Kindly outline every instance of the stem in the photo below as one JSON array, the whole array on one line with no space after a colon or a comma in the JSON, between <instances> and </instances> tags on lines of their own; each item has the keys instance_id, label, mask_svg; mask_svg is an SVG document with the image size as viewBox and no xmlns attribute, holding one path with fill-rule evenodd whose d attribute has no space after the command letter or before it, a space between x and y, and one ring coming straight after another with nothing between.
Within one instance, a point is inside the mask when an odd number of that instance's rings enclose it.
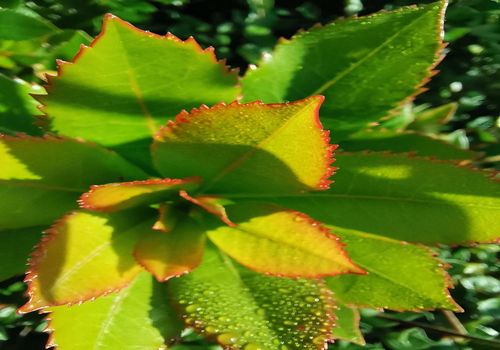
<instances>
[{"instance_id":1,"label":"stem","mask_svg":"<svg viewBox=\"0 0 500 350\"><path fill-rule=\"evenodd\" d=\"M463 325L453 312L448 310L441 310L441 312L455 331L463 335L467 335L468 333L464 326Z\"/></svg>"},{"instance_id":2,"label":"stem","mask_svg":"<svg viewBox=\"0 0 500 350\"><path fill-rule=\"evenodd\" d=\"M448 329L427 324L419 322L402 320L388 315L380 314L377 317L408 325L425 329L446 335L458 337L481 343L485 345L491 346L491 348L500 349L500 341L492 339L487 339L466 334L462 334L453 330Z\"/></svg>"}]
</instances>

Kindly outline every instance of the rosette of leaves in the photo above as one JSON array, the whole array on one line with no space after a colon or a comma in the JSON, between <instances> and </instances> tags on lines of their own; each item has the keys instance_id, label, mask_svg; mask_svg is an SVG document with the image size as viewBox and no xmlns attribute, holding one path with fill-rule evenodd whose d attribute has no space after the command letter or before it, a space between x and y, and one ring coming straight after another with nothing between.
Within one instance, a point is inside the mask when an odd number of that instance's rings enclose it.
<instances>
[{"instance_id":1,"label":"rosette of leaves","mask_svg":"<svg viewBox=\"0 0 500 350\"><path fill-rule=\"evenodd\" d=\"M34 96L42 105L46 135L35 136L14 120L2 120L10 134L0 137L0 191L1 279L23 272L25 259L34 242L40 239L29 261L27 276L29 300L19 311L47 313L51 337L48 345L63 349L165 349L180 339L183 328L191 328L228 349L321 349L335 339L364 342L357 328L359 306L397 310L460 309L447 292L450 285L444 266L426 245L490 242L498 238L493 225L498 219L498 187L487 174L458 165L449 146L417 134L421 144L434 147L437 160L400 153L337 152L338 173L331 180L334 145L330 144L329 128L334 138L356 145L358 133L371 127L421 90L441 56L441 33L445 1L433 4L336 22L304 32L279 44L275 52L238 81L238 74L217 61L211 48L204 50L191 38L183 42L170 34L162 36L142 31L111 15L106 17L102 33L71 62L59 62L58 76L48 76L47 94ZM405 152L411 143L400 141L398 151Z\"/></svg>"}]
</instances>

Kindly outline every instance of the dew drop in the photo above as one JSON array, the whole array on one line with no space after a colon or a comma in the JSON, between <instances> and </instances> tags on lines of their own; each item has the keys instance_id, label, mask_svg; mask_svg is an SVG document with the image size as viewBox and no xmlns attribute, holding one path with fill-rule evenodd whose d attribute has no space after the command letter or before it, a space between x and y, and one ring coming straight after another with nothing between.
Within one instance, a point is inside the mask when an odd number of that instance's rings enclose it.
<instances>
[{"instance_id":1,"label":"dew drop","mask_svg":"<svg viewBox=\"0 0 500 350\"><path fill-rule=\"evenodd\" d=\"M217 340L220 344L225 345L230 345L234 344L237 340L236 336L234 334L230 333L224 333L217 336Z\"/></svg>"}]
</instances>

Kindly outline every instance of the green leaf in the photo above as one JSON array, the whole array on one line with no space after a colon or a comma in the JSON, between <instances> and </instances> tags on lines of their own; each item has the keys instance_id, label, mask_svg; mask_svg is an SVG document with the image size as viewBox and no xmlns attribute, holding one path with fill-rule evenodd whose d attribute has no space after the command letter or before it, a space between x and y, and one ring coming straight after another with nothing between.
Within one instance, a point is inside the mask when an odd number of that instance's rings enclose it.
<instances>
[{"instance_id":1,"label":"green leaf","mask_svg":"<svg viewBox=\"0 0 500 350\"><path fill-rule=\"evenodd\" d=\"M39 98L45 106L44 111L52 120L53 129L62 134L82 138L115 148L126 156L145 163L144 157L148 154L149 140L158 128L184 108L191 108L196 106L234 100L238 94L236 83L237 75L227 71L224 65L216 61L213 51L207 50L203 51L193 38L183 42L171 35L161 36L142 31L111 15L105 17L102 33L92 42L91 47L82 49L72 63L60 63L58 76L50 80L49 96Z\"/></svg>"},{"instance_id":2,"label":"green leaf","mask_svg":"<svg viewBox=\"0 0 500 350\"><path fill-rule=\"evenodd\" d=\"M443 269L443 264L436 259L433 252L425 246L416 245L366 233L338 228L331 229L340 236L353 260L369 273L362 276L349 275L332 277L327 278L327 283L334 293L336 298L345 304L352 305L359 307L382 308L397 310L423 310L439 308L461 310L451 297L447 289L450 285L449 277Z\"/></svg>"},{"instance_id":3,"label":"green leaf","mask_svg":"<svg viewBox=\"0 0 500 350\"><path fill-rule=\"evenodd\" d=\"M284 104L267 105L257 102L242 105L235 103L228 105L220 104L212 108L201 108L190 113L184 112L177 116L175 122L170 123L156 135L152 153L155 166L164 177L181 178L191 176L202 176L204 182L200 192L221 194L239 192L264 193L269 191L290 193L310 189L323 189L329 186L328 180L333 170L330 166L333 147L328 144L328 134L323 131L317 113L324 98L317 96L300 101Z\"/></svg>"},{"instance_id":4,"label":"green leaf","mask_svg":"<svg viewBox=\"0 0 500 350\"><path fill-rule=\"evenodd\" d=\"M264 348L268 350L281 350L285 348L291 350L324 349L325 342L331 339L331 328L333 324L333 306L331 296L322 281L314 280L280 278L261 275L233 264L231 260L218 252L213 248L207 247L203 263L190 274L170 281L169 290L173 300L181 310L182 317L187 326L192 327L206 336L215 339L222 345L232 349L256 350Z\"/></svg>"},{"instance_id":5,"label":"green leaf","mask_svg":"<svg viewBox=\"0 0 500 350\"><path fill-rule=\"evenodd\" d=\"M178 194L180 190L191 189L196 189L201 180L198 178L174 179L166 178L168 179L152 179L140 181L123 182L91 186L90 190L81 196L79 202L81 207L88 210L110 212L140 206L162 202Z\"/></svg>"},{"instance_id":6,"label":"green leaf","mask_svg":"<svg viewBox=\"0 0 500 350\"><path fill-rule=\"evenodd\" d=\"M365 17L343 19L322 27L313 27L309 31L300 33L289 40L282 40L271 55L264 57L263 61L257 69L248 71L242 82L245 101L260 99L267 103L301 99L307 96L321 94L327 98L322 110L325 126L335 131L335 137L337 141L351 133L363 128L385 116L401 102L420 91L420 87L429 79L432 70L439 60L443 45L440 38L442 29L445 0L439 2L419 7L407 7L391 12L383 12Z\"/></svg>"},{"instance_id":7,"label":"green leaf","mask_svg":"<svg viewBox=\"0 0 500 350\"><path fill-rule=\"evenodd\" d=\"M137 276L141 269L132 255L134 247L140 235L149 230L152 223L150 210L142 212L135 210L131 212L124 211L112 214L103 214L81 211L74 212L66 216L49 229L34 253L30 261L29 272L27 276L29 300L19 311L28 312L49 306L54 306L66 304L74 304L119 290L126 286Z\"/></svg>"},{"instance_id":8,"label":"green leaf","mask_svg":"<svg viewBox=\"0 0 500 350\"><path fill-rule=\"evenodd\" d=\"M375 151L410 152L420 156L432 156L444 160L463 160L470 159L475 157L475 153L471 151L458 148L444 141L431 137L410 132L401 132L385 130L371 130L369 131L359 132L352 135L341 143L342 149L346 151L362 151L366 150Z\"/></svg>"},{"instance_id":9,"label":"green leaf","mask_svg":"<svg viewBox=\"0 0 500 350\"><path fill-rule=\"evenodd\" d=\"M364 273L364 271L352 263L345 252L337 237L319 223L300 213L278 207L273 205L257 203L227 206L229 218L237 224L233 227L224 225L207 230L207 235L220 249L242 264L258 272L273 275L281 276L315 278L346 273Z\"/></svg>"},{"instance_id":10,"label":"green leaf","mask_svg":"<svg viewBox=\"0 0 500 350\"><path fill-rule=\"evenodd\" d=\"M0 133L7 134L14 134L18 132L23 132L32 135L41 135L40 129L33 125L35 120L34 115L41 114L37 107L38 103L34 99L29 96L29 93L41 93L43 89L37 85L30 86L28 83L19 79L12 80L0 73Z\"/></svg>"},{"instance_id":11,"label":"green leaf","mask_svg":"<svg viewBox=\"0 0 500 350\"><path fill-rule=\"evenodd\" d=\"M140 179L148 176L140 170L125 161L117 155L94 144L76 140L50 137L13 137L0 135L0 200L0 230L11 229L49 224L69 210L77 206L76 199L92 185L131 179Z\"/></svg>"},{"instance_id":12,"label":"green leaf","mask_svg":"<svg viewBox=\"0 0 500 350\"><path fill-rule=\"evenodd\" d=\"M191 218L185 216L167 233L159 231L150 230L143 233L139 239L134 251L134 255L139 264L149 271L160 281L165 281L173 277L182 275L189 272L198 266L202 260L205 243L205 231Z\"/></svg>"},{"instance_id":13,"label":"green leaf","mask_svg":"<svg viewBox=\"0 0 500 350\"><path fill-rule=\"evenodd\" d=\"M443 124L444 124L450 120L456 112L458 105L457 103L450 103L441 106L425 110L420 112L415 115L415 120L409 125L409 129L418 131L430 134L437 134L441 129Z\"/></svg>"},{"instance_id":14,"label":"green leaf","mask_svg":"<svg viewBox=\"0 0 500 350\"><path fill-rule=\"evenodd\" d=\"M55 346L60 350L103 350L120 349L151 350L164 349L164 345L180 335L181 327L177 319L175 311L168 305L164 286L154 282L150 275L146 273L141 273L125 288L119 292L90 301L81 305L52 307L49 308L49 328L52 332L48 347Z\"/></svg>"},{"instance_id":15,"label":"green leaf","mask_svg":"<svg viewBox=\"0 0 500 350\"><path fill-rule=\"evenodd\" d=\"M0 231L0 282L16 275L22 274L26 271L28 258L34 247L41 237L42 227L35 227L25 229Z\"/></svg>"},{"instance_id":16,"label":"green leaf","mask_svg":"<svg viewBox=\"0 0 500 350\"><path fill-rule=\"evenodd\" d=\"M0 9L0 40L28 40L51 35L59 30L50 22L44 19L33 12L26 9L10 10L12 9Z\"/></svg>"},{"instance_id":17,"label":"green leaf","mask_svg":"<svg viewBox=\"0 0 500 350\"><path fill-rule=\"evenodd\" d=\"M358 309L339 303L336 299L335 303L336 307L335 314L336 317L335 326L333 330L333 338L342 340L361 345L365 345L365 341L361 332L359 328L360 317Z\"/></svg>"},{"instance_id":18,"label":"green leaf","mask_svg":"<svg viewBox=\"0 0 500 350\"><path fill-rule=\"evenodd\" d=\"M500 188L499 183L488 178L488 173L459 166L451 163L401 155L393 155L377 153L345 153L336 155L339 170L335 177L335 182L328 191L293 195L268 194L265 198L282 206L306 213L314 219L327 224L407 241L431 244L464 244L474 242L491 242L498 239L497 225L500 220ZM229 198L253 200L257 197L263 200L264 196L250 196L244 193L240 195L230 195Z\"/></svg>"}]
</instances>

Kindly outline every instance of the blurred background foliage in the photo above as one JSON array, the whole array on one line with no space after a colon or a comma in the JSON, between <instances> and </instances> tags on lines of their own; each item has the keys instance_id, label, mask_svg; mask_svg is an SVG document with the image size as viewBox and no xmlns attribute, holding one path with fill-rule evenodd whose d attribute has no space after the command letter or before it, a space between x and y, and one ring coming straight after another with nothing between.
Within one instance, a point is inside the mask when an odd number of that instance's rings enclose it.
<instances>
[{"instance_id":1,"label":"blurred background foliage","mask_svg":"<svg viewBox=\"0 0 500 350\"><path fill-rule=\"evenodd\" d=\"M366 15L383 9L389 10L414 3L426 3L431 1L417 0L240 0L227 1L207 0L32 0L0 0L0 115L27 113L16 101L30 91L40 90L39 84L43 84L44 74L54 72L56 58L71 60L81 44L88 44L100 30L103 13L111 12L143 29L158 33L170 32L184 39L192 35L204 46L215 46L218 57L227 59L228 64L244 72L250 64L258 64L262 54L270 52L280 37L289 38L300 29L306 29L317 23L327 23L339 17ZM428 85L429 91L418 96L414 102L403 107L398 116L381 126L389 128L404 124L441 138L462 148L480 152L474 164L484 168L499 168L500 38L500 0L451 0L446 20L446 59L437 67L441 72ZM456 248L442 247L437 251L442 259L450 264L454 297L466 311L456 318L444 312L398 313L363 310L361 325L367 344L364 349L416 350L423 349L446 350L485 349L500 348L497 338L500 327L500 288L497 245L481 245L473 248ZM47 336L40 331L46 326L40 315L19 316L14 311L23 301L24 284L18 278L0 282L0 350L42 350ZM188 333L184 336L185 344L174 349L213 349L194 334ZM363 349L358 345L340 342L331 349ZM418 121L434 118L434 122L422 124ZM447 123L437 123L446 114ZM467 337L457 337L452 333L463 333ZM487 343L475 338L490 339Z\"/></svg>"}]
</instances>

